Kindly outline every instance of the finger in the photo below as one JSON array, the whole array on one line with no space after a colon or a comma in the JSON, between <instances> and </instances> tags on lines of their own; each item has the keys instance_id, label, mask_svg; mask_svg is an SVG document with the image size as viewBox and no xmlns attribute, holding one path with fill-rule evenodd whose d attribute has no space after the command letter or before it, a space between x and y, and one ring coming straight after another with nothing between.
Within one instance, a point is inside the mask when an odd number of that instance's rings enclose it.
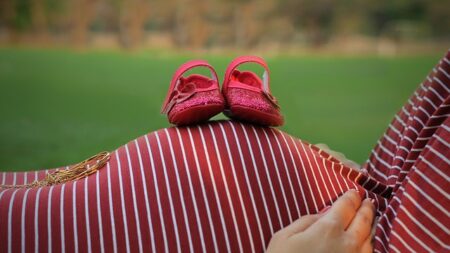
<instances>
[{"instance_id":1,"label":"finger","mask_svg":"<svg viewBox=\"0 0 450 253\"><path fill-rule=\"evenodd\" d=\"M317 221L322 215L320 214L316 214L314 215L306 215L301 217L294 222L288 226L286 227L281 231L279 232L285 233L285 236L289 237L296 234L304 231L305 230Z\"/></svg>"},{"instance_id":2,"label":"finger","mask_svg":"<svg viewBox=\"0 0 450 253\"><path fill-rule=\"evenodd\" d=\"M370 237L367 237L362 246L360 252L363 253L372 253L373 251L373 247L372 236L368 236Z\"/></svg>"},{"instance_id":3,"label":"finger","mask_svg":"<svg viewBox=\"0 0 450 253\"><path fill-rule=\"evenodd\" d=\"M334 203L330 209L325 215L322 220L326 221L324 222L331 221L336 222L345 230L351 222L361 204L361 198L356 190L350 190L343 195Z\"/></svg>"},{"instance_id":4,"label":"finger","mask_svg":"<svg viewBox=\"0 0 450 253\"><path fill-rule=\"evenodd\" d=\"M361 245L366 239L370 235L372 227L374 216L374 207L370 199L365 199L362 203L356 214L348 228L347 232L353 239L357 241L358 245Z\"/></svg>"}]
</instances>

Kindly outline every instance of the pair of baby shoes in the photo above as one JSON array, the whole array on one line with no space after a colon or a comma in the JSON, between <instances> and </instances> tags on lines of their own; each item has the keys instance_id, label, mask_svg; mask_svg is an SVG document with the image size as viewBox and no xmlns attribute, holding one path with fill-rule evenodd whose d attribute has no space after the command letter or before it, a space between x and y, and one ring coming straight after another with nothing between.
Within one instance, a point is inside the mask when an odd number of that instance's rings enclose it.
<instances>
[{"instance_id":1,"label":"pair of baby shoes","mask_svg":"<svg viewBox=\"0 0 450 253\"><path fill-rule=\"evenodd\" d=\"M203 60L192 60L181 65L174 75L171 81L169 91L163 104L161 113L167 114L169 122L176 125L188 125L203 122L222 112L229 118L265 126L281 126L284 122L277 100L272 96L269 86L269 70L266 62L262 58L254 56L242 56L233 60L227 68L223 82L222 91L220 91L217 73L209 63ZM245 63L255 63L261 65L265 70L262 81L254 72L248 71L240 71L236 68ZM192 74L186 77L182 76L187 72L197 67L204 67L209 69L211 73L211 78L197 74Z\"/></svg>"}]
</instances>

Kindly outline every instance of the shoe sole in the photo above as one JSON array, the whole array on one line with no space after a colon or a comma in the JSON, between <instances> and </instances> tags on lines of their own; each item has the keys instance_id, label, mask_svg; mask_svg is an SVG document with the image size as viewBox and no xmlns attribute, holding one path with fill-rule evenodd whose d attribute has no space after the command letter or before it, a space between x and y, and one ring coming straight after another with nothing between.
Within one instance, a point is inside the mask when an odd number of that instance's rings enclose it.
<instances>
[{"instance_id":1,"label":"shoe sole","mask_svg":"<svg viewBox=\"0 0 450 253\"><path fill-rule=\"evenodd\" d=\"M261 111L250 107L244 106L231 106L225 114L229 117L238 120L246 122L260 125L265 126L279 126L283 125L284 121L282 116L272 115L274 114L266 113Z\"/></svg>"}]
</instances>

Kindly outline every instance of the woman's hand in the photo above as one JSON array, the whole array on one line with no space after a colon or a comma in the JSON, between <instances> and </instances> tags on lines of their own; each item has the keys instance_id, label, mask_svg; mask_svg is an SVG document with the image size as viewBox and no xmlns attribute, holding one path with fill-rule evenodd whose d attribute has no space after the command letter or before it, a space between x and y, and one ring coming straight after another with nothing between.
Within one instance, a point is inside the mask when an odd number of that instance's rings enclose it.
<instances>
[{"instance_id":1,"label":"woman's hand","mask_svg":"<svg viewBox=\"0 0 450 253\"><path fill-rule=\"evenodd\" d=\"M274 234L269 244L267 251L269 253L275 253L326 252L334 252L353 253L351 252L365 253L373 251L371 229L374 217L374 207L371 201L367 199L361 202L359 194L355 191L351 190L339 198L331 207L328 211L319 214L303 216L288 226Z\"/></svg>"}]
</instances>

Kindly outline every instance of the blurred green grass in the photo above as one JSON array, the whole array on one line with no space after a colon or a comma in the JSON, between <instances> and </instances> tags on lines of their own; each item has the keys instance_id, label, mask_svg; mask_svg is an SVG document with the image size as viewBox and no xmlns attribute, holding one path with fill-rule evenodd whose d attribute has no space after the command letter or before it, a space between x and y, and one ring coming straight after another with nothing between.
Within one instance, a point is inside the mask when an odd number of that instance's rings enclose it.
<instances>
[{"instance_id":1,"label":"blurred green grass","mask_svg":"<svg viewBox=\"0 0 450 253\"><path fill-rule=\"evenodd\" d=\"M178 55L174 53L148 52L130 53L90 51L81 52L52 49L28 49L2 48L0 55L0 170L31 170L55 167L75 163L103 150L112 150L139 136L169 125L159 111L172 74L179 65L188 59L203 57L209 60L222 76L225 68L233 56L189 55ZM328 56L280 56L267 58L272 74L271 79L272 92L280 101L286 120L284 131L312 143L327 143L332 149L342 152L355 161L362 163L395 114L439 59L439 55L428 56L378 57L374 56L360 57Z\"/></svg>"}]
</instances>

